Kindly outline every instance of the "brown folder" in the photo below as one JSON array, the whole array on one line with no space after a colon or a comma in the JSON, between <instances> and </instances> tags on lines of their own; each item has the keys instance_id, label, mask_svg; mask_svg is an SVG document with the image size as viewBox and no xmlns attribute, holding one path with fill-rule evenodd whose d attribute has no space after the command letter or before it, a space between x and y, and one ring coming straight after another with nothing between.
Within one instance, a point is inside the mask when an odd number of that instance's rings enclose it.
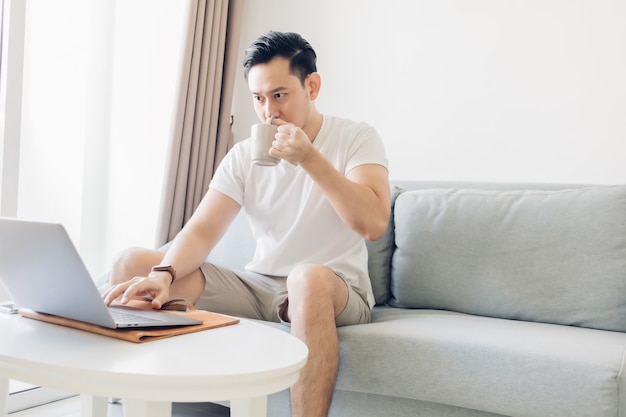
<instances>
[{"instance_id":1,"label":"brown folder","mask_svg":"<svg viewBox=\"0 0 626 417\"><path fill-rule=\"evenodd\" d=\"M112 329L80 321L43 313L36 312L28 309L20 309L19 313L24 317L95 333L136 343L141 343L199 331L221 327L239 323L238 318L228 316L203 310L198 310L183 300L172 300L164 305L161 309L171 314L181 314L185 316L202 320L202 324L196 325L160 328L146 328ZM131 306L142 309L151 309L149 302L134 301Z\"/></svg>"}]
</instances>

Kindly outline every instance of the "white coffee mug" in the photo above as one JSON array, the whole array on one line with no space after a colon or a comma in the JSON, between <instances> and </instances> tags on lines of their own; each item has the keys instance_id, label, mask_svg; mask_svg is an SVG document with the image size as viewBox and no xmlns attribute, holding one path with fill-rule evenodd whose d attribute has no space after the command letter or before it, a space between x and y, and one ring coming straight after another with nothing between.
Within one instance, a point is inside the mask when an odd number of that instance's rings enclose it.
<instances>
[{"instance_id":1,"label":"white coffee mug","mask_svg":"<svg viewBox=\"0 0 626 417\"><path fill-rule=\"evenodd\" d=\"M260 123L258 124L252 125L251 129L252 145L252 160L254 164L264 166L276 166L281 159L269 156L269 151L275 138L275 135L277 131L277 125L265 123Z\"/></svg>"}]
</instances>

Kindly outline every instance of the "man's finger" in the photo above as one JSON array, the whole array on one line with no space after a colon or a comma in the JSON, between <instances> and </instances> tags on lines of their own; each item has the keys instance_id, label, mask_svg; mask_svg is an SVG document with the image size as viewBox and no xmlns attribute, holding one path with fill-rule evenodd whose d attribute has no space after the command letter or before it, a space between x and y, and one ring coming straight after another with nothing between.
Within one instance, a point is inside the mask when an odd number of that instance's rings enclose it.
<instances>
[{"instance_id":1,"label":"man's finger","mask_svg":"<svg viewBox=\"0 0 626 417\"><path fill-rule=\"evenodd\" d=\"M113 286L106 290L104 294L103 295L103 299L106 305L109 305L123 293L124 293L128 284L128 282L125 283Z\"/></svg>"}]
</instances>

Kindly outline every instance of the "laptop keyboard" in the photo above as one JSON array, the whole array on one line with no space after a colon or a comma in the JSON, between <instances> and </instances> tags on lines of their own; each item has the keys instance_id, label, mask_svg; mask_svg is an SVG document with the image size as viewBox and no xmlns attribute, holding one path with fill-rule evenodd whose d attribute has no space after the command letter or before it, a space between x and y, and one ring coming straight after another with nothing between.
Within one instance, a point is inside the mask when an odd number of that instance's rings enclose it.
<instances>
[{"instance_id":1,"label":"laptop keyboard","mask_svg":"<svg viewBox=\"0 0 626 417\"><path fill-rule=\"evenodd\" d=\"M119 323L126 323L130 324L138 322L151 323L149 322L155 323L163 321L157 319L143 316L139 314L132 313L115 309L109 309L115 321Z\"/></svg>"}]
</instances>

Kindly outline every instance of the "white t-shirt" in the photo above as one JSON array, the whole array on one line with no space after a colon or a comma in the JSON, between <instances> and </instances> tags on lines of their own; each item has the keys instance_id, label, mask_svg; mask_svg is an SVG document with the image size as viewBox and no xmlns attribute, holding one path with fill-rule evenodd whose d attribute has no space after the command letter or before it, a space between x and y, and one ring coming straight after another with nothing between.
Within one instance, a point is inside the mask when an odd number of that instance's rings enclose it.
<instances>
[{"instance_id":1,"label":"white t-shirt","mask_svg":"<svg viewBox=\"0 0 626 417\"><path fill-rule=\"evenodd\" d=\"M253 260L247 264L246 269L266 275L287 276L292 269L300 264L311 263L326 265L346 280L351 285L359 287L367 293L370 306L374 306L374 298L368 274L368 256L364 239L344 223L337 214L321 190L302 168L282 159L277 166L258 166L251 163L251 139L236 144L226 155L214 176L209 187L223 193L242 205L248 217L257 245ZM324 116L322 126L313 144L338 171L345 175L356 166L367 164L376 164L389 167L383 143L375 129L369 125L335 117Z\"/></svg>"}]
</instances>

